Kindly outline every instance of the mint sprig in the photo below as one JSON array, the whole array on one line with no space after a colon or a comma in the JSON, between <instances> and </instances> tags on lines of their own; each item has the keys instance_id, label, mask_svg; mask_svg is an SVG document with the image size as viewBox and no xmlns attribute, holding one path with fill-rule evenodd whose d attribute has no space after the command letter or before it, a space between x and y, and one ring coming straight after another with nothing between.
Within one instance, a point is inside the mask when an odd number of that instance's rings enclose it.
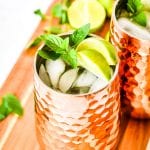
<instances>
[{"instance_id":1,"label":"mint sprig","mask_svg":"<svg viewBox=\"0 0 150 150\"><path fill-rule=\"evenodd\" d=\"M143 10L143 5L141 1L142 0L128 0L127 3L127 10L130 14L130 16L131 20L132 20L140 25L145 27L147 23L146 15L145 14Z\"/></svg>"},{"instance_id":2,"label":"mint sprig","mask_svg":"<svg viewBox=\"0 0 150 150\"><path fill-rule=\"evenodd\" d=\"M60 22L58 23L63 24L68 23L67 9L68 8L64 5L60 3L58 3L54 5L52 9L52 15L57 18L59 18Z\"/></svg>"},{"instance_id":3,"label":"mint sprig","mask_svg":"<svg viewBox=\"0 0 150 150\"><path fill-rule=\"evenodd\" d=\"M76 68L78 64L77 61L77 53L75 49L76 46L83 40L84 40L89 33L90 29L90 24L87 24L74 31L72 34L65 38L59 37L58 35L48 34L44 34L40 36L40 37L45 44L49 49L46 49L45 51L44 46L38 53L42 58L47 59L58 59L56 58L60 57L68 64L73 68Z\"/></svg>"},{"instance_id":4,"label":"mint sprig","mask_svg":"<svg viewBox=\"0 0 150 150\"><path fill-rule=\"evenodd\" d=\"M139 13L135 15L132 17L133 21L139 24L140 25L145 27L147 24L147 20L146 16L144 12L139 12Z\"/></svg>"},{"instance_id":5,"label":"mint sprig","mask_svg":"<svg viewBox=\"0 0 150 150\"><path fill-rule=\"evenodd\" d=\"M127 4L127 8L128 12L130 12L134 14L135 13L141 11L141 10L143 6L143 3L142 5L141 0L128 0Z\"/></svg>"},{"instance_id":6,"label":"mint sprig","mask_svg":"<svg viewBox=\"0 0 150 150\"><path fill-rule=\"evenodd\" d=\"M34 15L35 14L41 17L42 20L45 20L46 19L46 15L39 9L38 9L34 11Z\"/></svg>"},{"instance_id":7,"label":"mint sprig","mask_svg":"<svg viewBox=\"0 0 150 150\"><path fill-rule=\"evenodd\" d=\"M2 102L0 106L0 120L2 120L6 118L10 113L14 113L20 116L23 115L23 109L20 102L18 98L12 94L6 94L6 95L2 97Z\"/></svg>"},{"instance_id":8,"label":"mint sprig","mask_svg":"<svg viewBox=\"0 0 150 150\"><path fill-rule=\"evenodd\" d=\"M87 24L83 26L77 30L75 30L73 34L70 36L70 41L71 45L77 45L84 39L86 39L84 38L88 35L90 28L90 24Z\"/></svg>"},{"instance_id":9,"label":"mint sprig","mask_svg":"<svg viewBox=\"0 0 150 150\"><path fill-rule=\"evenodd\" d=\"M31 48L39 45L42 41L43 40L39 37L35 38L29 45L28 48Z\"/></svg>"}]
</instances>

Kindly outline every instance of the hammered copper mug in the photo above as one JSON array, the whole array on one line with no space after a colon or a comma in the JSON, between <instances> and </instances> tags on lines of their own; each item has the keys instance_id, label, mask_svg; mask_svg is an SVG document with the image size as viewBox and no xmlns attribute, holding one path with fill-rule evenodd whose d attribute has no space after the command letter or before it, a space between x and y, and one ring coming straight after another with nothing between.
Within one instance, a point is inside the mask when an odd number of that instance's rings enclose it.
<instances>
[{"instance_id":1,"label":"hammered copper mug","mask_svg":"<svg viewBox=\"0 0 150 150\"><path fill-rule=\"evenodd\" d=\"M36 55L34 66L34 75L35 97L35 113L36 123L37 137L40 144L42 150L44 149L51 150L100 150L107 149L111 150L115 149L118 138L119 128L119 115L120 105L119 82L118 71L119 65L116 66L115 72L112 78L107 85L96 92L92 93L82 94L66 94L58 92L47 86L39 77L38 72L40 64L44 61L40 56Z\"/></svg>"},{"instance_id":2,"label":"hammered copper mug","mask_svg":"<svg viewBox=\"0 0 150 150\"><path fill-rule=\"evenodd\" d=\"M125 103L125 111L131 114L132 117L139 118L150 118L150 40L145 40L137 37L131 34L126 31L118 24L117 20L120 12L120 8L125 6L127 1L125 0L118 0L115 5L112 17L110 31L111 29L111 41L118 51L120 59L120 67L119 72L121 80L121 99L123 106Z\"/></svg>"}]
</instances>

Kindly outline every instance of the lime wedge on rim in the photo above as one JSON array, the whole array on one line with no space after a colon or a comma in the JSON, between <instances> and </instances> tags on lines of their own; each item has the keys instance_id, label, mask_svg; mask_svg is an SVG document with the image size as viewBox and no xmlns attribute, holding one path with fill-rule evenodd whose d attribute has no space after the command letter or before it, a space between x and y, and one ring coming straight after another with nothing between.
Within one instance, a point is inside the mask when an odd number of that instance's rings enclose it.
<instances>
[{"instance_id":1,"label":"lime wedge on rim","mask_svg":"<svg viewBox=\"0 0 150 150\"><path fill-rule=\"evenodd\" d=\"M77 47L76 50L79 51L86 49L93 49L99 52L104 56L107 61L109 65L115 65L117 62L117 54L116 50L113 45L109 42L105 40L95 37L91 37L87 38L80 43Z\"/></svg>"},{"instance_id":2,"label":"lime wedge on rim","mask_svg":"<svg viewBox=\"0 0 150 150\"><path fill-rule=\"evenodd\" d=\"M86 68L86 69L94 74L99 77L103 78L105 80L109 81L111 77L111 69L109 65L106 60L101 53L98 52L92 49L87 49L89 50L84 49L86 50L78 51L77 53L79 65L80 65L84 68Z\"/></svg>"},{"instance_id":3,"label":"lime wedge on rim","mask_svg":"<svg viewBox=\"0 0 150 150\"><path fill-rule=\"evenodd\" d=\"M104 23L106 16L106 12L103 6L96 0L75 0L70 6L68 9L68 16L69 22L73 28L78 28L85 24L90 23L91 27L91 31L94 31L100 28Z\"/></svg>"}]
</instances>

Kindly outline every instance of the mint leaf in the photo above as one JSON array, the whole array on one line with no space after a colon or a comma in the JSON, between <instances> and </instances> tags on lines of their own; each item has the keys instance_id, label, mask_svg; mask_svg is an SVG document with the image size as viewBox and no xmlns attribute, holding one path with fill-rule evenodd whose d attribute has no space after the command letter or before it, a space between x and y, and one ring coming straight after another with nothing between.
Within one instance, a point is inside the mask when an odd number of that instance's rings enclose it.
<instances>
[{"instance_id":1,"label":"mint leaf","mask_svg":"<svg viewBox=\"0 0 150 150\"><path fill-rule=\"evenodd\" d=\"M9 111L10 113L12 109L12 113L13 112L19 115L19 116L23 115L23 110L20 102L18 98L12 94L8 94L4 96L3 99L3 100L7 105L9 109Z\"/></svg>"},{"instance_id":2,"label":"mint leaf","mask_svg":"<svg viewBox=\"0 0 150 150\"><path fill-rule=\"evenodd\" d=\"M45 28L44 32L45 31L47 33L55 34L59 34L63 31L62 30L59 26L50 26L52 27Z\"/></svg>"},{"instance_id":3,"label":"mint leaf","mask_svg":"<svg viewBox=\"0 0 150 150\"><path fill-rule=\"evenodd\" d=\"M0 121L4 119L5 117L6 116L0 113ZM0 109L1 109L1 108L0 107Z\"/></svg>"},{"instance_id":4,"label":"mint leaf","mask_svg":"<svg viewBox=\"0 0 150 150\"><path fill-rule=\"evenodd\" d=\"M139 11L141 11L141 10L143 6L143 3L142 5L141 0L128 0L127 4L127 8L128 12L130 12L134 14L135 13Z\"/></svg>"},{"instance_id":5,"label":"mint leaf","mask_svg":"<svg viewBox=\"0 0 150 150\"><path fill-rule=\"evenodd\" d=\"M40 36L42 37L41 38L49 48L57 53L62 54L64 53L65 49L64 44L63 46L64 40L62 38L56 35L50 34L44 34Z\"/></svg>"},{"instance_id":6,"label":"mint leaf","mask_svg":"<svg viewBox=\"0 0 150 150\"><path fill-rule=\"evenodd\" d=\"M52 15L55 17L60 19L60 23L59 21L60 24L68 23L68 19L66 7L61 4L62 3L58 3L54 5L52 9Z\"/></svg>"},{"instance_id":7,"label":"mint leaf","mask_svg":"<svg viewBox=\"0 0 150 150\"><path fill-rule=\"evenodd\" d=\"M75 46L79 44L84 38L85 40L85 37L89 34L90 28L90 24L87 24L83 26L73 32L73 34L71 34L70 38L69 36L70 43L71 45L75 45Z\"/></svg>"},{"instance_id":8,"label":"mint leaf","mask_svg":"<svg viewBox=\"0 0 150 150\"><path fill-rule=\"evenodd\" d=\"M29 46L29 48L31 48L39 45L42 41L43 40L39 37L38 37L34 39Z\"/></svg>"},{"instance_id":9,"label":"mint leaf","mask_svg":"<svg viewBox=\"0 0 150 150\"><path fill-rule=\"evenodd\" d=\"M38 52L38 53L42 58L47 59L56 59L60 56L61 56L63 60L74 68L77 66L77 55L75 50L73 49L70 50L69 45L69 37L67 37L64 39L63 39L60 37L59 36L50 34L51 35L45 34L41 36L41 39L44 40L44 41L46 45L49 49L48 51L47 49L45 50L43 49Z\"/></svg>"},{"instance_id":10,"label":"mint leaf","mask_svg":"<svg viewBox=\"0 0 150 150\"><path fill-rule=\"evenodd\" d=\"M66 50L68 50L69 46L69 37L68 37L64 39L62 45L62 47Z\"/></svg>"},{"instance_id":11,"label":"mint leaf","mask_svg":"<svg viewBox=\"0 0 150 150\"><path fill-rule=\"evenodd\" d=\"M60 24L63 24L68 23L68 18L67 11L65 10L63 10L61 15Z\"/></svg>"},{"instance_id":12,"label":"mint leaf","mask_svg":"<svg viewBox=\"0 0 150 150\"><path fill-rule=\"evenodd\" d=\"M55 4L52 8L52 15L55 17L61 18L62 13L63 9L63 7L61 3L59 3Z\"/></svg>"},{"instance_id":13,"label":"mint leaf","mask_svg":"<svg viewBox=\"0 0 150 150\"><path fill-rule=\"evenodd\" d=\"M146 27L147 23L147 19L145 13L143 12L141 12L136 15L132 17L133 21L137 23L142 26Z\"/></svg>"},{"instance_id":14,"label":"mint leaf","mask_svg":"<svg viewBox=\"0 0 150 150\"><path fill-rule=\"evenodd\" d=\"M67 53L63 54L62 57L65 62L70 65L71 65L72 68L76 68L77 66L77 53L75 49L70 49L72 50L67 51Z\"/></svg>"},{"instance_id":15,"label":"mint leaf","mask_svg":"<svg viewBox=\"0 0 150 150\"><path fill-rule=\"evenodd\" d=\"M2 104L0 106L0 120L2 120L7 117L10 113L15 113L19 115L19 116L23 115L23 109L18 98L12 94L6 94L6 95L2 97Z\"/></svg>"},{"instance_id":16,"label":"mint leaf","mask_svg":"<svg viewBox=\"0 0 150 150\"><path fill-rule=\"evenodd\" d=\"M40 56L45 59L50 59L55 60L60 57L60 54L57 54L57 53L53 51L49 51L41 49L41 50L38 51L39 56Z\"/></svg>"},{"instance_id":17,"label":"mint leaf","mask_svg":"<svg viewBox=\"0 0 150 150\"><path fill-rule=\"evenodd\" d=\"M34 11L34 15L35 14L41 17L42 20L45 20L46 19L46 15L43 13L42 12L40 9L38 9Z\"/></svg>"}]
</instances>

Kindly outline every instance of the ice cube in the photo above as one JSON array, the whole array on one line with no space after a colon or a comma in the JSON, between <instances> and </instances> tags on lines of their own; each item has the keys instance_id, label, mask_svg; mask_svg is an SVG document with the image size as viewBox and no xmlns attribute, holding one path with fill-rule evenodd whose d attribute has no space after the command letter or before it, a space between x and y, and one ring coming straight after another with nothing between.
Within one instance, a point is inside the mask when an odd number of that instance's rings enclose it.
<instances>
[{"instance_id":1,"label":"ice cube","mask_svg":"<svg viewBox=\"0 0 150 150\"><path fill-rule=\"evenodd\" d=\"M94 92L104 87L108 84L108 81L101 79L103 78L99 78L96 80L95 81L90 88L89 92Z\"/></svg>"},{"instance_id":2,"label":"ice cube","mask_svg":"<svg viewBox=\"0 0 150 150\"><path fill-rule=\"evenodd\" d=\"M65 70L65 64L63 60L59 58L60 59L54 60L46 60L46 69L48 73L52 84L54 88L57 88L59 79L61 75Z\"/></svg>"},{"instance_id":3,"label":"ice cube","mask_svg":"<svg viewBox=\"0 0 150 150\"><path fill-rule=\"evenodd\" d=\"M65 72L60 78L59 83L59 89L63 92L65 93L66 92L69 90L73 83L76 79L78 74L78 70L80 69L76 68L74 69L70 69Z\"/></svg>"},{"instance_id":4,"label":"ice cube","mask_svg":"<svg viewBox=\"0 0 150 150\"><path fill-rule=\"evenodd\" d=\"M145 40L150 40L150 32L143 27L139 25L134 23L127 18L121 17L123 18L119 18L118 20L118 24L121 25L119 26L128 32L130 34L135 36L139 38L141 38Z\"/></svg>"},{"instance_id":5,"label":"ice cube","mask_svg":"<svg viewBox=\"0 0 150 150\"><path fill-rule=\"evenodd\" d=\"M49 86L51 85L50 82L50 80L47 72L46 71L45 66L42 64L41 63L39 70L39 76L44 83Z\"/></svg>"},{"instance_id":6,"label":"ice cube","mask_svg":"<svg viewBox=\"0 0 150 150\"><path fill-rule=\"evenodd\" d=\"M94 74L86 70L84 70L83 73L81 73L75 82L73 86L76 87L84 87L91 86L91 85L97 78Z\"/></svg>"}]
</instances>

